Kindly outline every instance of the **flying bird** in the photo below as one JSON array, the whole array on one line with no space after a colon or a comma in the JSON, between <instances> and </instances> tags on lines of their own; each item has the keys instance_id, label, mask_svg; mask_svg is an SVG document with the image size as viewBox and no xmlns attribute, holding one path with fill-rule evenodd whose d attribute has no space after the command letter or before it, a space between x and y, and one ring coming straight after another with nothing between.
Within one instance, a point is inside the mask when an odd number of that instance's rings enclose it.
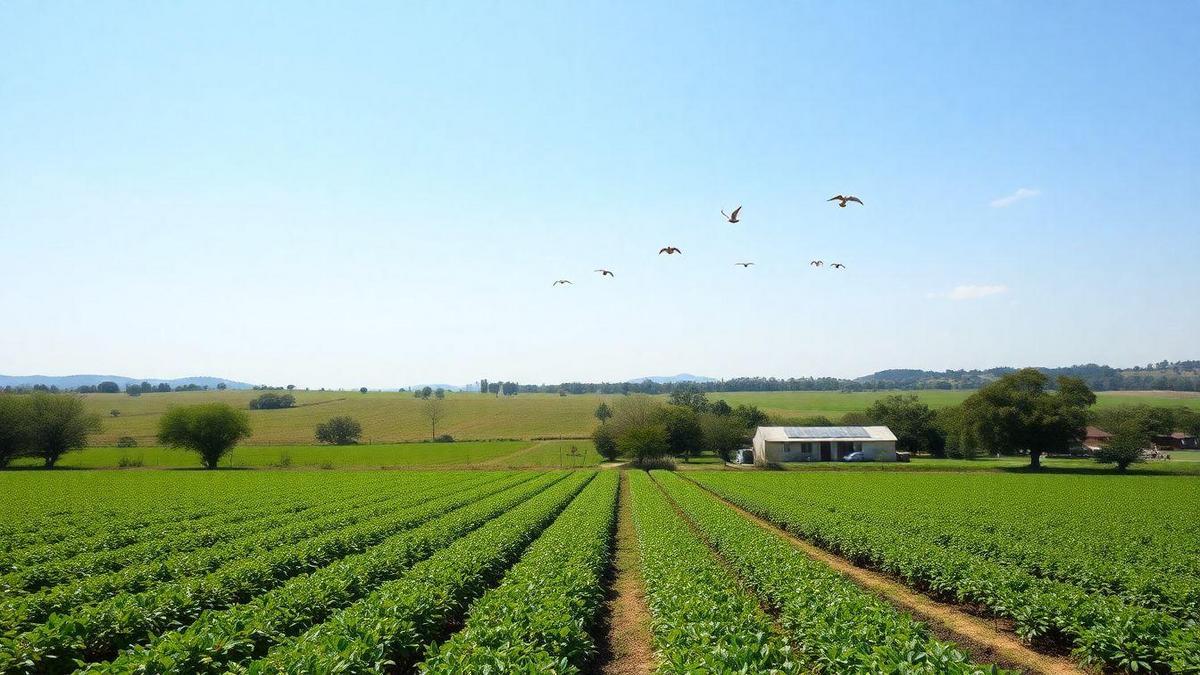
<instances>
[{"instance_id":1,"label":"flying bird","mask_svg":"<svg viewBox=\"0 0 1200 675\"><path fill-rule=\"evenodd\" d=\"M552 287L562 284L570 284L574 283L569 280L556 280L552 285Z\"/></svg>"},{"instance_id":2,"label":"flying bird","mask_svg":"<svg viewBox=\"0 0 1200 675\"><path fill-rule=\"evenodd\" d=\"M828 201L834 201L836 200L840 202L838 206L844 209L847 205L847 202L853 201L862 205L863 203L860 199L854 196L844 196L839 194L827 200Z\"/></svg>"},{"instance_id":3,"label":"flying bird","mask_svg":"<svg viewBox=\"0 0 1200 675\"><path fill-rule=\"evenodd\" d=\"M721 210L721 214L726 218L729 223L738 223L739 221L738 215L742 207L740 206L733 210L731 214L725 214L724 209Z\"/></svg>"},{"instance_id":4,"label":"flying bird","mask_svg":"<svg viewBox=\"0 0 1200 675\"><path fill-rule=\"evenodd\" d=\"M810 263L811 266L819 267L823 265L823 261L819 260L812 260Z\"/></svg>"},{"instance_id":5,"label":"flying bird","mask_svg":"<svg viewBox=\"0 0 1200 675\"><path fill-rule=\"evenodd\" d=\"M613 277L614 275L612 272L606 269L597 269L593 271L600 273L602 277L603 276L608 276Z\"/></svg>"},{"instance_id":6,"label":"flying bird","mask_svg":"<svg viewBox=\"0 0 1200 675\"><path fill-rule=\"evenodd\" d=\"M749 268L747 267L751 266L755 264L752 262L738 262L734 265L745 267L743 268Z\"/></svg>"},{"instance_id":7,"label":"flying bird","mask_svg":"<svg viewBox=\"0 0 1200 675\"><path fill-rule=\"evenodd\" d=\"M680 249L672 246L668 246L660 249L659 254L665 253L669 255L678 253L679 254L683 253Z\"/></svg>"},{"instance_id":8,"label":"flying bird","mask_svg":"<svg viewBox=\"0 0 1200 675\"><path fill-rule=\"evenodd\" d=\"M845 269L845 265L840 263L832 263L830 268Z\"/></svg>"}]
</instances>

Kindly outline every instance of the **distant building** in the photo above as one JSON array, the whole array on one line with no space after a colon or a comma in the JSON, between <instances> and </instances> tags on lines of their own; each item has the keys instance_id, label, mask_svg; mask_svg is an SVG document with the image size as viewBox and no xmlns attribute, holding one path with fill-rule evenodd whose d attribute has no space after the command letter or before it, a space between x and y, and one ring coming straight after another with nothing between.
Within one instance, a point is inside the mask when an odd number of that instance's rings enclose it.
<instances>
[{"instance_id":1,"label":"distant building","mask_svg":"<svg viewBox=\"0 0 1200 675\"><path fill-rule=\"evenodd\" d=\"M753 440L753 462L759 466L776 463L793 462L838 461L854 452L861 451L870 459L876 461L897 461L896 437L887 426L837 426L833 427L758 427Z\"/></svg>"},{"instance_id":2,"label":"distant building","mask_svg":"<svg viewBox=\"0 0 1200 675\"><path fill-rule=\"evenodd\" d=\"M1093 454L1106 445L1114 435L1096 426L1086 426L1085 436L1080 443L1083 454Z\"/></svg>"},{"instance_id":3,"label":"distant building","mask_svg":"<svg viewBox=\"0 0 1200 675\"><path fill-rule=\"evenodd\" d=\"M1200 449L1197 437L1181 432L1175 432L1170 434L1153 436L1152 441L1155 447L1161 449L1192 450Z\"/></svg>"}]
</instances>

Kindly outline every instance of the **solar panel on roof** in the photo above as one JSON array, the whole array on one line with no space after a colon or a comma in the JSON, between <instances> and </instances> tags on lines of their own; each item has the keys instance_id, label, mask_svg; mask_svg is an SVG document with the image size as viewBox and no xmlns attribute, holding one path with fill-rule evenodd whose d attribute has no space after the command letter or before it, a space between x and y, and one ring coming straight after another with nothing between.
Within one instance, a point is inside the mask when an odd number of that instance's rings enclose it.
<instances>
[{"instance_id":1,"label":"solar panel on roof","mask_svg":"<svg viewBox=\"0 0 1200 675\"><path fill-rule=\"evenodd\" d=\"M835 427L784 427L786 437L799 439L812 438L867 438L871 437L865 428L860 426L839 426Z\"/></svg>"}]
</instances>

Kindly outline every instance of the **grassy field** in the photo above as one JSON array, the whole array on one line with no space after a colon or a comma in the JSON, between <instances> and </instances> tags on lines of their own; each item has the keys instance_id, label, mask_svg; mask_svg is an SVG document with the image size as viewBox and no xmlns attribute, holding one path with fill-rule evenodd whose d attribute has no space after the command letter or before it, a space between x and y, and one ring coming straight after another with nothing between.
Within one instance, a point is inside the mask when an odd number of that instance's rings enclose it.
<instances>
[{"instance_id":1,"label":"grassy field","mask_svg":"<svg viewBox=\"0 0 1200 675\"><path fill-rule=\"evenodd\" d=\"M351 415L364 425L364 443L396 443L428 439L431 431L421 412L422 402L405 393L294 392L298 406L288 410L249 411L254 432L247 445L311 445L315 425L337 415ZM542 437L580 437L588 435L596 422L592 413L602 400L617 398L594 395L562 396L546 394L525 394L505 398L476 394L449 394L445 401L447 415L437 429L460 440L531 439ZM104 417L104 430L95 439L94 445L113 445L120 436L133 436L142 446L153 445L158 417L171 406L220 400L244 409L258 392L243 391L155 393L132 398L123 394L86 394L87 407ZM863 410L878 398L894 392L737 392L711 394L710 400L724 399L732 405L743 403L754 404L775 416L794 417L821 415L836 418L847 412ZM1098 394L1098 407L1138 402L1153 405L1184 405L1200 409L1200 396L1173 395L1169 392L1114 392ZM916 393L933 408L960 403L970 391L922 391ZM116 418L109 414L113 409L121 414Z\"/></svg>"},{"instance_id":2,"label":"grassy field","mask_svg":"<svg viewBox=\"0 0 1200 675\"><path fill-rule=\"evenodd\" d=\"M599 464L599 460L589 440L573 441L474 441L447 443L413 443L346 446L301 445L291 446L239 446L221 461L222 468L353 468L357 469L431 467L514 468L575 468ZM94 447L66 454L57 466L66 469L129 468L200 468L197 454L161 447L118 448L114 447ZM41 465L35 459L24 458L13 462L14 467L35 468Z\"/></svg>"}]
</instances>

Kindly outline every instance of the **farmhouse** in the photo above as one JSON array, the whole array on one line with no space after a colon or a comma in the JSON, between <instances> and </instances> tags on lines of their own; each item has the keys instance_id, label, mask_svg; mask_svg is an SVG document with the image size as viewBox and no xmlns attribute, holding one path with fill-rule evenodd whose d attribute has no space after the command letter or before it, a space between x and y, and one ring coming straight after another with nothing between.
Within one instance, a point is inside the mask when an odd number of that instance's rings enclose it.
<instances>
[{"instance_id":1,"label":"farmhouse","mask_svg":"<svg viewBox=\"0 0 1200 675\"><path fill-rule=\"evenodd\" d=\"M1093 454L1105 446L1112 439L1112 434L1098 427L1088 425L1086 428L1085 435L1080 444L1080 448L1084 454Z\"/></svg>"},{"instance_id":2,"label":"farmhouse","mask_svg":"<svg viewBox=\"0 0 1200 675\"><path fill-rule=\"evenodd\" d=\"M876 461L896 461L896 437L887 426L834 426L830 427L758 427L753 440L754 463L760 466L774 463L816 461L838 461L853 452L860 451L869 459Z\"/></svg>"},{"instance_id":3,"label":"farmhouse","mask_svg":"<svg viewBox=\"0 0 1200 675\"><path fill-rule=\"evenodd\" d=\"M1172 449L1187 450L1200 449L1200 445L1196 436L1180 432L1174 432L1170 434L1157 435L1152 438L1153 444L1160 449Z\"/></svg>"}]
</instances>

